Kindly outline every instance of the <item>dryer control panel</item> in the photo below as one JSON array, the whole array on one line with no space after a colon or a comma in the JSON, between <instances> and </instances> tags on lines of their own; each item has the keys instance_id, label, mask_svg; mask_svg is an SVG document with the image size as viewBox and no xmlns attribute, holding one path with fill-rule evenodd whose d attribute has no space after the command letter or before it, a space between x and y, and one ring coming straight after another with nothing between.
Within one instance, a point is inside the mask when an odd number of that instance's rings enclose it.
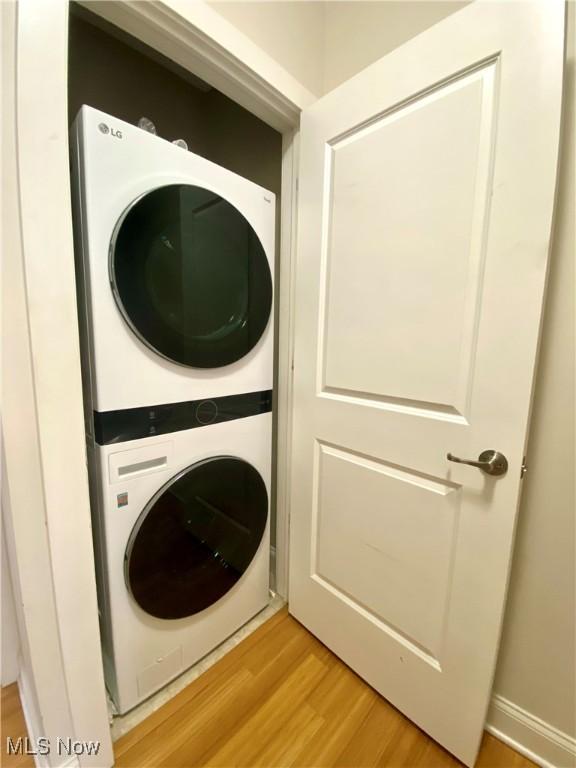
<instances>
[{"instance_id":1,"label":"dryer control panel","mask_svg":"<svg viewBox=\"0 0 576 768\"><path fill-rule=\"evenodd\" d=\"M191 401L104 412L94 411L94 426L96 442L101 445L112 444L190 429L261 414L272 411L272 389L256 392Z\"/></svg>"}]
</instances>

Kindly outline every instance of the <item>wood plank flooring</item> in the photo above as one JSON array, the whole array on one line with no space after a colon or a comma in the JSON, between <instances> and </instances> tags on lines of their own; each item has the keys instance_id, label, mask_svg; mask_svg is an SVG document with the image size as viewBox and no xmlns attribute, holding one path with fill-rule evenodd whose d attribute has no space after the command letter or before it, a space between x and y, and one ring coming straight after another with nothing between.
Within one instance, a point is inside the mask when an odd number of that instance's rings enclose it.
<instances>
[{"instance_id":1,"label":"wood plank flooring","mask_svg":"<svg viewBox=\"0 0 576 768\"><path fill-rule=\"evenodd\" d=\"M7 755L7 738L11 737L14 744L19 737L26 737L27 733L26 726L21 706L17 683L2 687L1 698L1 719L0 738L1 742L0 757L0 765L4 768L33 768L34 762L32 755Z\"/></svg>"},{"instance_id":2,"label":"wood plank flooring","mask_svg":"<svg viewBox=\"0 0 576 768\"><path fill-rule=\"evenodd\" d=\"M190 768L198 766L262 768L321 768L335 766L342 768L455 768L462 765L384 700L283 610L271 619L177 696L118 741L115 746L116 764L119 768ZM534 768L534 764L489 735L485 736L476 768Z\"/></svg>"},{"instance_id":3,"label":"wood plank flooring","mask_svg":"<svg viewBox=\"0 0 576 768\"><path fill-rule=\"evenodd\" d=\"M283 610L272 618L194 682L115 744L116 767L121 768L195 768L200 766L262 768L372 768L457 768L462 765L384 700ZM31 756L7 756L5 738L27 735L17 688L15 684L2 689L2 768L27 768L34 764ZM485 735L476 768L534 768L534 764L491 736Z\"/></svg>"}]
</instances>

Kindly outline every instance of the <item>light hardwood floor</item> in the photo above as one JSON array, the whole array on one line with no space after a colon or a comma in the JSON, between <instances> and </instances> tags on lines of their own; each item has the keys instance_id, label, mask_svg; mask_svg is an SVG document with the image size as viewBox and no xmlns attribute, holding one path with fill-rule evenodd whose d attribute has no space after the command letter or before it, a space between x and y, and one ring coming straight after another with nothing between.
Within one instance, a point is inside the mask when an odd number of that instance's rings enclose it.
<instances>
[{"instance_id":1,"label":"light hardwood floor","mask_svg":"<svg viewBox=\"0 0 576 768\"><path fill-rule=\"evenodd\" d=\"M0 735L1 745L0 754L1 758L0 765L4 768L31 768L35 765L32 755L8 755L7 750L7 740L10 736L14 744L19 737L23 737L27 735L25 722L22 710L17 683L2 688L1 701L1 722Z\"/></svg>"},{"instance_id":2,"label":"light hardwood floor","mask_svg":"<svg viewBox=\"0 0 576 768\"><path fill-rule=\"evenodd\" d=\"M194 766L238 766L270 768L293 766L300 768L335 766L354 768L377 766L400 768L441 768L462 765L424 734L368 686L284 610L275 616L172 700L116 743L116 765L122 768L146 766L173 768L190 768ZM477 768L533 768L533 764L491 736L485 735Z\"/></svg>"},{"instance_id":3,"label":"light hardwood floor","mask_svg":"<svg viewBox=\"0 0 576 768\"><path fill-rule=\"evenodd\" d=\"M320 768L324 767L359 768L378 766L390 768L455 768L461 764L429 738L370 688L284 610L272 618L178 695L117 742L115 746L116 764L119 768L190 768L197 766L220 766ZM486 734L476 768L535 768L533 764L491 736ZM13 722L9 728L21 728L21 723ZM10 767L29 763L5 763Z\"/></svg>"}]
</instances>

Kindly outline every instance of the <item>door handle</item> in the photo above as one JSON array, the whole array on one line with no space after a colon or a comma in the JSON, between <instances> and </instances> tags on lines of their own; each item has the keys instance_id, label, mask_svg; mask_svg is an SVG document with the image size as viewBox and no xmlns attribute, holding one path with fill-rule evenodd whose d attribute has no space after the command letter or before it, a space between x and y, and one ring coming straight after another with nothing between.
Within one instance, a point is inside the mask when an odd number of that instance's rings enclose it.
<instances>
[{"instance_id":1,"label":"door handle","mask_svg":"<svg viewBox=\"0 0 576 768\"><path fill-rule=\"evenodd\" d=\"M500 452L492 450L486 450L480 454L477 461L458 458L449 452L446 458L450 461L469 465L480 469L487 474L493 476L500 476L505 474L508 469L508 462L505 456Z\"/></svg>"}]
</instances>

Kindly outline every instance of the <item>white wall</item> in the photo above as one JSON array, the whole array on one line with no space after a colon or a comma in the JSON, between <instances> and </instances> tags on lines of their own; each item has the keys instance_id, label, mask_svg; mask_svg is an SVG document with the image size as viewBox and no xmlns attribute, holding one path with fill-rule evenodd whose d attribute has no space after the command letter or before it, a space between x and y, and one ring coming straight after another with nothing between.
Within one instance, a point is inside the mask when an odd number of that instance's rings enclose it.
<instances>
[{"instance_id":1,"label":"white wall","mask_svg":"<svg viewBox=\"0 0 576 768\"><path fill-rule=\"evenodd\" d=\"M207 0L213 8L273 58L285 69L315 95L321 95L323 91L323 67L324 3L311 0L296 2L230 2L218 0Z\"/></svg>"},{"instance_id":2,"label":"white wall","mask_svg":"<svg viewBox=\"0 0 576 768\"><path fill-rule=\"evenodd\" d=\"M324 70L323 92L327 92L404 42L467 4L453 0L443 2L431 0L369 0L325 2Z\"/></svg>"},{"instance_id":3,"label":"white wall","mask_svg":"<svg viewBox=\"0 0 576 768\"><path fill-rule=\"evenodd\" d=\"M283 1L260 0L246 1L207 0L214 9L265 51L310 91L319 97L405 41L467 4L456 0L433 1L428 0L345 0L318 2L309 0Z\"/></svg>"},{"instance_id":4,"label":"white wall","mask_svg":"<svg viewBox=\"0 0 576 768\"><path fill-rule=\"evenodd\" d=\"M570 1L569 8L563 127L553 248L528 450L528 469L519 516L514 562L501 649L494 691L571 736L576 736L576 671L575 482L575 338L574 329L575 297L575 210L576 127L575 114L576 92L575 62L576 34L576 3Z\"/></svg>"}]
</instances>

